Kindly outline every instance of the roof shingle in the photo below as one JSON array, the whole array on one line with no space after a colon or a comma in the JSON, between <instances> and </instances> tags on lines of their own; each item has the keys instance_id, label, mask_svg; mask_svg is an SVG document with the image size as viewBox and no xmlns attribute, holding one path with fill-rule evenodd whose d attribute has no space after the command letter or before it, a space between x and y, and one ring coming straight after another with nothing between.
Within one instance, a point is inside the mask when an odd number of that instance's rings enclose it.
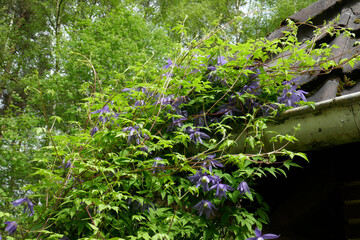
<instances>
[{"instance_id":1,"label":"roof shingle","mask_svg":"<svg viewBox=\"0 0 360 240\"><path fill-rule=\"evenodd\" d=\"M287 18L293 21L298 25L297 37L300 42L304 42L307 40L314 40L316 48L319 48L324 42L330 46L338 46L332 49L332 53L328 60L333 60L337 63L344 59L346 59L339 67L339 69L327 72L321 69L315 67L313 71L302 73L298 78L297 82L303 90L310 92L309 100L317 102L354 92L360 91L360 84L354 84L360 82L360 62L356 62L352 67L347 61L360 55L360 44L356 43L360 41L360 2L357 0L350 0L346 1L338 0L321 0ZM283 31L289 31L290 28L286 25L287 21L284 20L281 26L267 37L268 40L273 40L284 36ZM338 35L331 35L325 30L330 27L338 29L350 29L352 36L347 35L343 32ZM344 82L350 79L355 83L344 88ZM321 31L317 36L313 31L317 29Z\"/></svg>"}]
</instances>

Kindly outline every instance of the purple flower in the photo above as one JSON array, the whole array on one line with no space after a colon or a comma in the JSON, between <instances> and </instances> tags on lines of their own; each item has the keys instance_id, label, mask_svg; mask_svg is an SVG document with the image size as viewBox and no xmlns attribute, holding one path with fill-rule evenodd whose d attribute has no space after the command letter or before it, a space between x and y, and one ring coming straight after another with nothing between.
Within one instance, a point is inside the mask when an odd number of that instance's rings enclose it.
<instances>
[{"instance_id":1,"label":"purple flower","mask_svg":"<svg viewBox=\"0 0 360 240\"><path fill-rule=\"evenodd\" d=\"M91 112L91 114L99 113L101 116L101 114L105 114L110 112L110 110L107 104L104 107L98 110ZM100 116L99 119L100 122L105 123L107 121L107 117Z\"/></svg>"},{"instance_id":2,"label":"purple flower","mask_svg":"<svg viewBox=\"0 0 360 240\"><path fill-rule=\"evenodd\" d=\"M224 198L227 199L226 194L227 191L234 191L234 189L228 185L220 183L217 183L213 185L209 190L216 189L216 191L215 196L219 198L220 199L222 199L222 197L226 197Z\"/></svg>"},{"instance_id":3,"label":"purple flower","mask_svg":"<svg viewBox=\"0 0 360 240\"><path fill-rule=\"evenodd\" d=\"M215 114L222 114L232 116L236 115L235 114L235 112L242 112L236 108L235 107L236 103L232 102L230 103L224 104L218 107L220 110Z\"/></svg>"},{"instance_id":4,"label":"purple flower","mask_svg":"<svg viewBox=\"0 0 360 240\"><path fill-rule=\"evenodd\" d=\"M245 240L258 240L271 239L275 239L280 237L279 235L271 234L263 234L263 236L261 232L256 226L255 231L255 236L257 237L252 237Z\"/></svg>"},{"instance_id":5,"label":"purple flower","mask_svg":"<svg viewBox=\"0 0 360 240\"><path fill-rule=\"evenodd\" d=\"M242 88L241 92L237 93L240 95L241 95L245 93L250 93L254 95L259 95L261 93L260 84L259 86L259 81L251 81L250 83L246 85Z\"/></svg>"},{"instance_id":6,"label":"purple flower","mask_svg":"<svg viewBox=\"0 0 360 240\"><path fill-rule=\"evenodd\" d=\"M219 56L217 59L217 65L220 65L221 66L226 64L227 62L226 58L222 56Z\"/></svg>"},{"instance_id":7,"label":"purple flower","mask_svg":"<svg viewBox=\"0 0 360 240\"><path fill-rule=\"evenodd\" d=\"M104 113L105 114L110 112L108 105L106 104L107 105L103 106L104 107L100 109L93 112L90 113L92 114L98 113L103 114Z\"/></svg>"},{"instance_id":8,"label":"purple flower","mask_svg":"<svg viewBox=\"0 0 360 240\"><path fill-rule=\"evenodd\" d=\"M213 64L209 66L208 65L207 69L209 72L208 76L207 74L207 79L212 82L215 82L219 80L223 85L226 85L226 81L224 80L223 80L217 76L214 75L216 74L215 71L217 70L217 66L221 66L226 64L227 62L226 58L222 56L220 56L217 58L217 62L215 67L214 64L214 60L210 60L210 62Z\"/></svg>"},{"instance_id":9,"label":"purple flower","mask_svg":"<svg viewBox=\"0 0 360 240\"><path fill-rule=\"evenodd\" d=\"M101 115L107 115L105 114L110 113L110 110L107 104L102 108L93 112L90 113L93 114L98 113L100 114L99 119L99 121L103 123L103 124L107 121L109 117L105 117ZM117 119L120 114L118 113L114 113L116 114L111 114L110 118L111 117L112 117L116 119ZM93 132L95 133L94 130Z\"/></svg>"},{"instance_id":10,"label":"purple flower","mask_svg":"<svg viewBox=\"0 0 360 240\"><path fill-rule=\"evenodd\" d=\"M153 173L160 172L161 172L161 170L160 169L164 169L165 165L161 163L158 162L164 160L160 157L155 157L154 160L155 160L152 166L153 168ZM165 170L162 170L163 173L164 171L165 173Z\"/></svg>"},{"instance_id":11,"label":"purple flower","mask_svg":"<svg viewBox=\"0 0 360 240\"><path fill-rule=\"evenodd\" d=\"M64 165L60 167L64 167L66 169L72 167L72 164L70 160L68 160L65 164L65 158L62 163Z\"/></svg>"},{"instance_id":12,"label":"purple flower","mask_svg":"<svg viewBox=\"0 0 360 240\"><path fill-rule=\"evenodd\" d=\"M253 67L248 68L248 69L253 71L256 73L253 73L249 76L251 80L257 78L260 74L261 72L259 68Z\"/></svg>"},{"instance_id":13,"label":"purple flower","mask_svg":"<svg viewBox=\"0 0 360 240\"><path fill-rule=\"evenodd\" d=\"M290 81L285 81L284 80L283 85L287 85L283 90L280 97L277 99L279 103L284 103L286 107L287 106L296 107L297 105L296 103L302 100L305 101L307 101L305 95L303 94L307 94L309 93L302 90L297 90L298 86L296 84L294 85L291 84L297 81L297 78L294 79ZM290 85L290 89L289 87Z\"/></svg>"},{"instance_id":14,"label":"purple flower","mask_svg":"<svg viewBox=\"0 0 360 240\"><path fill-rule=\"evenodd\" d=\"M184 117L176 119L173 117L172 120L172 125L178 125L176 126L181 127L183 126L183 122L188 120L188 118L186 117Z\"/></svg>"},{"instance_id":15,"label":"purple flower","mask_svg":"<svg viewBox=\"0 0 360 240\"><path fill-rule=\"evenodd\" d=\"M206 169L207 169L211 172L212 172L212 168L215 167L215 168L220 167L224 167L224 165L216 160L212 159L217 155L215 154L211 154L213 155L208 155L205 160L202 164L202 166Z\"/></svg>"},{"instance_id":16,"label":"purple flower","mask_svg":"<svg viewBox=\"0 0 360 240\"><path fill-rule=\"evenodd\" d=\"M168 64L163 67L163 69L167 69L171 67L173 65L174 65L171 59L169 57L167 60Z\"/></svg>"},{"instance_id":17,"label":"purple flower","mask_svg":"<svg viewBox=\"0 0 360 240\"><path fill-rule=\"evenodd\" d=\"M143 106L146 104L144 100L138 100L134 103L134 107Z\"/></svg>"},{"instance_id":18,"label":"purple flower","mask_svg":"<svg viewBox=\"0 0 360 240\"><path fill-rule=\"evenodd\" d=\"M194 117L195 123L196 126L203 127L205 122L205 118L206 116L203 110L201 110L198 115L199 116Z\"/></svg>"},{"instance_id":19,"label":"purple flower","mask_svg":"<svg viewBox=\"0 0 360 240\"><path fill-rule=\"evenodd\" d=\"M175 98L172 102L172 106L174 110L178 113L180 112L177 110L181 110L179 108L181 104L182 106L182 104L187 102L191 99L185 96L181 96L177 98Z\"/></svg>"},{"instance_id":20,"label":"purple flower","mask_svg":"<svg viewBox=\"0 0 360 240\"><path fill-rule=\"evenodd\" d=\"M209 191L209 184L211 176L207 176L206 173L202 176L201 176L196 184L196 187L199 187L201 185L203 187L203 191L205 192Z\"/></svg>"},{"instance_id":21,"label":"purple flower","mask_svg":"<svg viewBox=\"0 0 360 240\"><path fill-rule=\"evenodd\" d=\"M139 150L147 153L148 151L148 146L143 146L139 148Z\"/></svg>"},{"instance_id":22,"label":"purple flower","mask_svg":"<svg viewBox=\"0 0 360 240\"><path fill-rule=\"evenodd\" d=\"M305 95L303 95L309 93L302 90L296 90L297 88L298 87L294 85L289 88L291 89L285 88L283 91L280 97L278 97L278 102L281 103L285 103L285 107L286 106L296 107L297 105L296 103L302 100L305 101L307 101Z\"/></svg>"},{"instance_id":23,"label":"purple flower","mask_svg":"<svg viewBox=\"0 0 360 240\"><path fill-rule=\"evenodd\" d=\"M99 121L103 123L103 124L107 121L108 117L99 116Z\"/></svg>"},{"instance_id":24,"label":"purple flower","mask_svg":"<svg viewBox=\"0 0 360 240\"><path fill-rule=\"evenodd\" d=\"M251 193L250 189L248 185L245 181L242 181L239 185L237 189L238 190L239 190L241 194L245 194L245 192L248 192L250 195Z\"/></svg>"},{"instance_id":25,"label":"purple flower","mask_svg":"<svg viewBox=\"0 0 360 240\"><path fill-rule=\"evenodd\" d=\"M173 66L178 66L172 62L170 58L168 58L167 62L169 63L167 64L162 68L164 69L168 69L172 67ZM162 75L168 77L172 77L174 74L173 75L172 71L168 71L170 72L166 72L166 73Z\"/></svg>"},{"instance_id":26,"label":"purple flower","mask_svg":"<svg viewBox=\"0 0 360 240\"><path fill-rule=\"evenodd\" d=\"M220 81L221 84L225 86L226 86L227 82L219 77L215 75L217 74L214 72L210 72L207 76L207 80L211 82L215 83L219 81Z\"/></svg>"},{"instance_id":27,"label":"purple flower","mask_svg":"<svg viewBox=\"0 0 360 240\"><path fill-rule=\"evenodd\" d=\"M194 142L196 143L200 142L202 145L203 143L202 139L211 139L209 138L211 137L206 134L202 132L197 128L194 130L189 127L186 130L186 132L190 135L190 139Z\"/></svg>"},{"instance_id":28,"label":"purple flower","mask_svg":"<svg viewBox=\"0 0 360 240\"><path fill-rule=\"evenodd\" d=\"M129 94L133 94L134 91L143 93L144 94L147 96L152 95L153 94L144 87L137 87L136 89L130 88L125 88L120 92L129 92ZM132 97L130 97L130 99L135 99Z\"/></svg>"},{"instance_id":29,"label":"purple flower","mask_svg":"<svg viewBox=\"0 0 360 240\"><path fill-rule=\"evenodd\" d=\"M208 65L207 70L211 72L216 70L216 66L209 66Z\"/></svg>"},{"instance_id":30,"label":"purple flower","mask_svg":"<svg viewBox=\"0 0 360 240\"><path fill-rule=\"evenodd\" d=\"M243 87L243 89L239 92L236 93L240 96L241 96L246 93L253 94L251 95L257 96L261 94L262 93L262 89L260 88L259 81L255 81L253 80L248 84ZM249 110L254 109L254 108L259 106L260 105L257 101L256 103L256 98L252 97L246 97L245 101L242 106L246 106Z\"/></svg>"},{"instance_id":31,"label":"purple flower","mask_svg":"<svg viewBox=\"0 0 360 240\"><path fill-rule=\"evenodd\" d=\"M228 62L224 56L218 56L218 58L216 60L216 64L217 66L221 66L226 64ZM212 59L208 62L211 62L209 63L213 65L208 66L208 70L213 71L217 70L216 69L216 66L213 66L214 64L215 59Z\"/></svg>"},{"instance_id":32,"label":"purple flower","mask_svg":"<svg viewBox=\"0 0 360 240\"><path fill-rule=\"evenodd\" d=\"M219 176L215 175L213 175L211 180L211 184L216 184L221 182L221 178Z\"/></svg>"},{"instance_id":33,"label":"purple flower","mask_svg":"<svg viewBox=\"0 0 360 240\"><path fill-rule=\"evenodd\" d=\"M95 127L91 129L90 134L92 136L97 132L99 131L98 127L95 126Z\"/></svg>"},{"instance_id":34,"label":"purple flower","mask_svg":"<svg viewBox=\"0 0 360 240\"><path fill-rule=\"evenodd\" d=\"M202 176L202 170L198 170L194 175L187 177L191 182L191 183L196 184Z\"/></svg>"},{"instance_id":35,"label":"purple flower","mask_svg":"<svg viewBox=\"0 0 360 240\"><path fill-rule=\"evenodd\" d=\"M187 120L187 111L185 110L181 110L180 107L184 102L191 100L187 97L182 96L175 99L173 95L170 95L170 96L162 98L161 98L156 102L159 103L162 105L171 105L172 108L167 110L168 113L172 113L174 112L179 116L178 118ZM178 120L173 117L172 116L173 121L173 125L176 124L177 121ZM181 126L183 125L180 122ZM173 127L172 125L171 128Z\"/></svg>"},{"instance_id":36,"label":"purple flower","mask_svg":"<svg viewBox=\"0 0 360 240\"><path fill-rule=\"evenodd\" d=\"M14 207L16 207L23 203L25 203L28 205L26 206L25 206L23 211L24 213L28 211L30 212L29 216L33 216L34 210L33 211L34 204L27 198L20 198L22 199L18 199L13 202L12 203Z\"/></svg>"},{"instance_id":37,"label":"purple flower","mask_svg":"<svg viewBox=\"0 0 360 240\"><path fill-rule=\"evenodd\" d=\"M204 212L205 214L207 219L209 219L210 215L210 214L214 215L213 209L217 210L213 204L210 201L206 200L202 200L197 204L193 207L193 208L199 211L199 216L201 216Z\"/></svg>"},{"instance_id":38,"label":"purple flower","mask_svg":"<svg viewBox=\"0 0 360 240\"><path fill-rule=\"evenodd\" d=\"M148 90L144 87L137 87L135 90L135 91L144 93L145 94L149 93L148 92Z\"/></svg>"},{"instance_id":39,"label":"purple flower","mask_svg":"<svg viewBox=\"0 0 360 240\"><path fill-rule=\"evenodd\" d=\"M8 232L11 236L16 230L18 226L18 224L14 221L8 222L10 221L4 223L8 225L5 230L5 231L9 231Z\"/></svg>"},{"instance_id":40,"label":"purple flower","mask_svg":"<svg viewBox=\"0 0 360 240\"><path fill-rule=\"evenodd\" d=\"M195 184L196 187L199 187L201 185L203 187L203 191L205 192L209 191L209 183L214 184L218 183L220 180L221 179L217 176L216 175L212 176L207 174L207 172L204 172L197 180L197 182Z\"/></svg>"},{"instance_id":41,"label":"purple flower","mask_svg":"<svg viewBox=\"0 0 360 240\"><path fill-rule=\"evenodd\" d=\"M156 102L162 105L166 105L171 103L173 98L174 98L174 95L168 95L170 96L162 97Z\"/></svg>"},{"instance_id":42,"label":"purple flower","mask_svg":"<svg viewBox=\"0 0 360 240\"><path fill-rule=\"evenodd\" d=\"M147 154L151 154L154 152L150 151L149 150L148 146L144 145L141 145L141 147L140 145L138 149L142 152L139 152L139 155L143 155L146 156Z\"/></svg>"},{"instance_id":43,"label":"purple flower","mask_svg":"<svg viewBox=\"0 0 360 240\"><path fill-rule=\"evenodd\" d=\"M220 109L216 114L222 114L232 116L236 115L234 114L236 113L241 113L241 111L235 107L239 104L238 103L234 95L228 97L228 103L221 105L217 108Z\"/></svg>"},{"instance_id":44,"label":"purple flower","mask_svg":"<svg viewBox=\"0 0 360 240\"><path fill-rule=\"evenodd\" d=\"M128 92L133 90L130 88L125 88L120 91L122 92Z\"/></svg>"},{"instance_id":45,"label":"purple flower","mask_svg":"<svg viewBox=\"0 0 360 240\"><path fill-rule=\"evenodd\" d=\"M171 109L168 109L166 114L169 113L174 113L179 116L175 116L171 117L172 119L172 124L168 127L167 131L169 131L173 129L176 124L178 127L182 127L183 125L182 121L183 122L187 120L187 115L188 115L186 110L182 110L181 111L180 106L187 101L189 101L188 97L183 96L176 98L175 99L173 95L169 95L169 96L161 98L157 101L157 105L159 103L162 105L171 105Z\"/></svg>"},{"instance_id":46,"label":"purple flower","mask_svg":"<svg viewBox=\"0 0 360 240\"><path fill-rule=\"evenodd\" d=\"M167 131L171 131L173 130L175 126L181 127L185 124L182 123L188 120L187 115L187 112L185 111L183 111L184 115L186 115L186 116L178 115L181 117L179 118L172 117L172 123L168 125Z\"/></svg>"},{"instance_id":47,"label":"purple flower","mask_svg":"<svg viewBox=\"0 0 360 240\"><path fill-rule=\"evenodd\" d=\"M135 126L133 127L127 127L122 129L123 132L129 132L128 139L127 139L129 144L130 143L134 141L138 144L140 144L140 141L141 135L138 130L139 126Z\"/></svg>"}]
</instances>

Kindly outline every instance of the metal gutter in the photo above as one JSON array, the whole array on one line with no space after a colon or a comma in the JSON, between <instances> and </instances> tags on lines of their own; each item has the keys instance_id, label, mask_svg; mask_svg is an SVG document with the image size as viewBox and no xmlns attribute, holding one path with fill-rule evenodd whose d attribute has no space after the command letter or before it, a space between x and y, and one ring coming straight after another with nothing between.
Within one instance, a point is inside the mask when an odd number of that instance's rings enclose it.
<instances>
[{"instance_id":1,"label":"metal gutter","mask_svg":"<svg viewBox=\"0 0 360 240\"><path fill-rule=\"evenodd\" d=\"M310 106L304 106L288 110L284 112L272 122L267 124L263 138L266 151L271 151L283 145L274 146L268 141L275 135L266 131L274 131L282 135L288 134L293 136L294 132L294 128L300 125L300 130L296 132L295 136L299 141L289 144L285 149L296 151L305 151L322 149L343 144L355 142L360 142L360 92L354 93L315 103L315 109ZM244 136L237 141L237 146L231 149L232 153L244 152Z\"/></svg>"},{"instance_id":2,"label":"metal gutter","mask_svg":"<svg viewBox=\"0 0 360 240\"><path fill-rule=\"evenodd\" d=\"M360 92L354 93L315 103L315 109L310 106L305 106L292 109L286 111L276 118L274 123L269 124L267 130L278 132L280 134L294 134L294 128L300 123L300 131L296 132L296 137L299 141L294 144L289 144L288 149L293 150L300 151L315 150L344 144L354 142L360 142ZM269 134L265 134L265 143L274 135Z\"/></svg>"}]
</instances>

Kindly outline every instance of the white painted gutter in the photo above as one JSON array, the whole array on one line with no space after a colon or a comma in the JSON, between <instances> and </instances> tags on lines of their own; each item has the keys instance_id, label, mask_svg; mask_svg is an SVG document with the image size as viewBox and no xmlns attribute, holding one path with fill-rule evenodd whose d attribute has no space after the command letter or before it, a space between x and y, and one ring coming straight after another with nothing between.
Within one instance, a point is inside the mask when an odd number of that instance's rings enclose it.
<instances>
[{"instance_id":1,"label":"white painted gutter","mask_svg":"<svg viewBox=\"0 0 360 240\"><path fill-rule=\"evenodd\" d=\"M354 93L319 102L315 104L315 110L310 106L305 106L291 109L286 111L276 118L274 123L270 123L265 131L274 131L283 135L288 134L292 135L296 126L300 123L300 130L296 132L295 136L298 140L295 144L291 143L285 148L289 150L302 151L315 150L355 142L360 142L360 92ZM264 139L265 146L267 151L272 151L273 147L268 140L275 135L271 134L265 134ZM243 139L239 139L238 146L231 151L243 152Z\"/></svg>"}]
</instances>

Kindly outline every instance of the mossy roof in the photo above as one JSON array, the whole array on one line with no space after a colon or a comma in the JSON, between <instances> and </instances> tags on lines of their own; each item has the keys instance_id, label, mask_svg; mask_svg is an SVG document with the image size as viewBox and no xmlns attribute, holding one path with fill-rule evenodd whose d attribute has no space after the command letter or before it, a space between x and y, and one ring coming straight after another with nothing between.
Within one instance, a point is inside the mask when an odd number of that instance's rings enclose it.
<instances>
[{"instance_id":1,"label":"mossy roof","mask_svg":"<svg viewBox=\"0 0 360 240\"><path fill-rule=\"evenodd\" d=\"M291 20L298 25L297 37L300 42L304 42L311 39L315 42L314 47L320 47L324 43L330 45L336 45L339 47L332 49L331 59L338 63L343 59L350 59L360 55L360 45L356 43L360 41L360 0L321 0L311 5L288 17ZM300 75L297 82L303 90L310 92L308 100L318 102L334 98L338 96L345 95L356 92L360 92L360 60L352 66L346 61L334 70L328 71L316 67L311 71L306 72ZM283 37L285 32L290 29L285 19L279 28L267 36L267 39L272 40ZM328 33L326 30L330 26L339 29L348 29L353 36L343 33L337 35ZM314 30L318 30L316 35Z\"/></svg>"}]
</instances>

